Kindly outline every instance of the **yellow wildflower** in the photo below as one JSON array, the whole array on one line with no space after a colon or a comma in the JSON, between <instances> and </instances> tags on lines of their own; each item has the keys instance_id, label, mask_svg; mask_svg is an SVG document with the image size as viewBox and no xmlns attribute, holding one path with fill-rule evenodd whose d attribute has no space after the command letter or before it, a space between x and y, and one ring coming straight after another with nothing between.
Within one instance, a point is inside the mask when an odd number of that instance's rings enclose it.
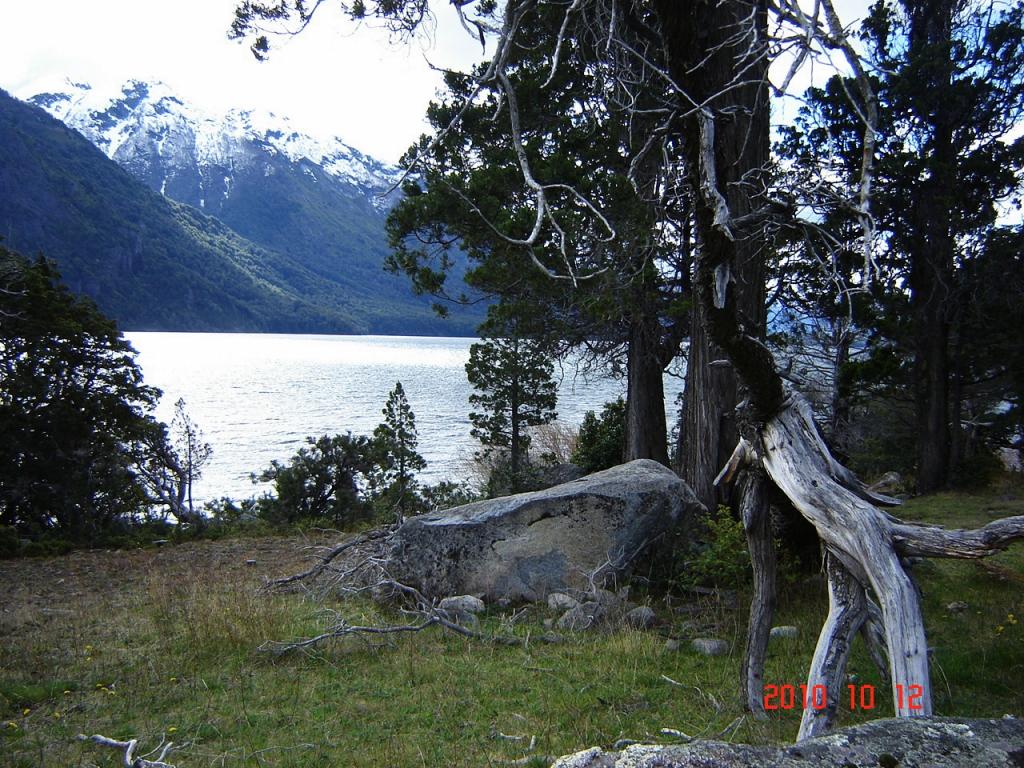
<instances>
[{"instance_id":1,"label":"yellow wildflower","mask_svg":"<svg viewBox=\"0 0 1024 768\"><path fill-rule=\"evenodd\" d=\"M172 726L168 728L168 734L172 734L176 732L178 729L174 726Z\"/></svg>"}]
</instances>

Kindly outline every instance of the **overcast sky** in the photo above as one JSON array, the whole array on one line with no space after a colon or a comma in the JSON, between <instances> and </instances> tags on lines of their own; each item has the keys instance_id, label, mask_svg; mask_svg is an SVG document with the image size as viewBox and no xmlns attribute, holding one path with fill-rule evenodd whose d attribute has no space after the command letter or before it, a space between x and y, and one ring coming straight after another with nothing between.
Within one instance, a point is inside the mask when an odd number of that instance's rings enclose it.
<instances>
[{"instance_id":1,"label":"overcast sky","mask_svg":"<svg viewBox=\"0 0 1024 768\"><path fill-rule=\"evenodd\" d=\"M422 117L441 80L426 62L465 70L481 58L480 44L471 40L454 19L447 2L439 3L439 25L432 39L405 46L390 43L383 29L355 28L328 4L302 36L276 42L269 62L257 63L245 45L226 40L236 0L0 0L0 86L24 98L68 78L102 87L116 86L130 78L163 80L187 101L217 113L233 107L261 108L289 117L299 129L316 134L336 135L357 148L391 163L427 128ZM839 0L845 21L861 13L869 0Z\"/></svg>"}]
</instances>

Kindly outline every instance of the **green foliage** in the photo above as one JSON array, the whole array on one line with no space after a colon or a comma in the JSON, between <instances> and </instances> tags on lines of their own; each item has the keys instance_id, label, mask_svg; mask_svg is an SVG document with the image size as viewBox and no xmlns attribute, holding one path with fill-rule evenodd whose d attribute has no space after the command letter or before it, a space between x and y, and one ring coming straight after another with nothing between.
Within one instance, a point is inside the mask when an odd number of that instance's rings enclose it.
<instances>
[{"instance_id":1,"label":"green foliage","mask_svg":"<svg viewBox=\"0 0 1024 768\"><path fill-rule=\"evenodd\" d=\"M160 392L144 384L132 350L112 321L103 316L91 301L73 296L62 284L53 263L40 259L33 263L0 247L0 441L0 522L30 537L58 535L82 544L147 512L149 495L137 469L151 447L163 440L163 427L150 415Z\"/></svg>"},{"instance_id":2,"label":"green foliage","mask_svg":"<svg viewBox=\"0 0 1024 768\"><path fill-rule=\"evenodd\" d=\"M382 214L366 201L323 190L306 175L279 173L241 178L234 194L216 212L221 220L161 196L104 156L89 141L40 110L0 92L0 228L10 245L25 253L44 252L57 263L67 282L75 291L93 296L104 313L115 318L122 327L136 330L374 333L468 333L479 319L479 310L445 324L434 316L427 302L414 296L400 280L381 273L386 250ZM149 180L158 188L162 180Z\"/></svg>"},{"instance_id":3,"label":"green foliage","mask_svg":"<svg viewBox=\"0 0 1024 768\"><path fill-rule=\"evenodd\" d=\"M580 426L576 447L572 455L572 462L588 473L612 467L622 463L625 449L625 432L626 404L621 397L615 401L605 403L599 417L592 411L587 411Z\"/></svg>"},{"instance_id":4,"label":"green foliage","mask_svg":"<svg viewBox=\"0 0 1024 768\"><path fill-rule=\"evenodd\" d=\"M557 388L553 378L553 366L547 348L538 341L518 336L515 323L509 326L510 335L506 337L493 336L471 346L469 360L466 366L467 378L476 391L469 396L470 404L477 409L468 414L472 425L471 434L490 450L508 450L508 483L513 494L521 488L530 440L526 427L548 423L556 417Z\"/></svg>"},{"instance_id":5,"label":"green foliage","mask_svg":"<svg viewBox=\"0 0 1024 768\"><path fill-rule=\"evenodd\" d=\"M730 508L720 505L706 520L707 534L707 544L688 564L682 579L692 584L728 588L740 587L750 582L751 575L750 557L747 548L746 535L742 522L734 518Z\"/></svg>"},{"instance_id":6,"label":"green foliage","mask_svg":"<svg viewBox=\"0 0 1024 768\"><path fill-rule=\"evenodd\" d=\"M306 439L307 446L299 449L287 465L274 461L270 467L252 480L274 483L274 493L257 500L254 512L265 522L282 527L305 522L329 522L337 528L349 528L382 516L400 523L405 515L421 513L437 504L460 500L463 488L451 482L421 489L415 474L427 465L416 449L418 440L414 416L401 384L397 381L382 412L384 420L370 437L349 434ZM243 504L240 509L226 499L210 508L213 512L229 521L237 521L252 511Z\"/></svg>"},{"instance_id":7,"label":"green foliage","mask_svg":"<svg viewBox=\"0 0 1024 768\"><path fill-rule=\"evenodd\" d=\"M432 485L423 486L420 491L423 504L427 511L436 511L448 509L466 504L479 499L465 482L459 483L445 480Z\"/></svg>"},{"instance_id":8,"label":"green foliage","mask_svg":"<svg viewBox=\"0 0 1024 768\"><path fill-rule=\"evenodd\" d=\"M888 464L878 470L901 469L915 458L915 446L896 445L875 417L880 393L897 402L913 395L918 417L911 436L917 443L917 459L932 462L925 485L933 485L948 449L949 461L941 481L957 475L956 460L970 461L987 447L1019 438L1022 417L1019 408L1024 379L1018 331L1024 319L1020 296L1024 282L1021 248L1024 233L1018 223L1007 223L1006 209L1019 203L1024 175L1024 143L1017 139L1024 101L1024 4L931 3L914 10L913 4L883 0L874 4L859 33L870 61L879 115L870 213L878 235L872 282L846 299L827 285L836 276L848 286L859 286L863 259L855 250L816 246L812 232L787 255L783 268L795 290L780 291L781 300L794 306L805 326L809 320L856 341L842 365L837 402L850 408L835 425L852 433L838 439L857 443L861 433L874 433L872 450L854 459L870 465L883 453ZM833 202L856 197L862 159L863 105L856 103L856 85L835 76L824 87L809 89L798 120L782 129L778 150L807 189L828 178L841 186L815 208L823 231L835 242L856 242L858 225L850 206ZM922 447L938 440L951 443L925 456ZM927 413L949 413L949 430ZM824 271L819 253L835 250Z\"/></svg>"},{"instance_id":9,"label":"green foliage","mask_svg":"<svg viewBox=\"0 0 1024 768\"><path fill-rule=\"evenodd\" d=\"M384 421L373 432L373 447L376 453L376 466L373 473L373 483L378 509L393 511L399 524L405 516L418 511L420 499L417 494L416 472L425 468L426 462L416 450L418 440L414 414L405 395L401 382L396 382L383 410Z\"/></svg>"},{"instance_id":10,"label":"green foliage","mask_svg":"<svg viewBox=\"0 0 1024 768\"><path fill-rule=\"evenodd\" d=\"M274 483L275 495L266 495L258 501L257 508L259 516L274 525L287 526L303 521L328 522L339 528L350 527L371 517L371 508L363 494L374 468L374 446L368 437L349 434L306 438L307 447L300 448L286 466L276 461L258 476L258 481Z\"/></svg>"}]
</instances>

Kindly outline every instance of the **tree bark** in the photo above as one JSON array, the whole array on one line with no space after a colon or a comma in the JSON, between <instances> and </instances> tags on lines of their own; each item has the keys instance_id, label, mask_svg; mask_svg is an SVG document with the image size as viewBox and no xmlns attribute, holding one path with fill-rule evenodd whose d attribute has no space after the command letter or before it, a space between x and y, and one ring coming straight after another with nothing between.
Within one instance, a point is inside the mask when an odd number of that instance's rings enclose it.
<instances>
[{"instance_id":1,"label":"tree bark","mask_svg":"<svg viewBox=\"0 0 1024 768\"><path fill-rule=\"evenodd\" d=\"M746 650L741 674L746 700L746 708L760 719L765 717L763 671L776 603L776 582L777 560L770 522L770 513L766 492L766 479L761 468L746 470L740 481L740 509L753 570L753 593L748 624Z\"/></svg>"},{"instance_id":2,"label":"tree bark","mask_svg":"<svg viewBox=\"0 0 1024 768\"><path fill-rule=\"evenodd\" d=\"M825 688L825 707L820 709L812 706L804 708L797 741L821 735L830 730L835 721L842 693L842 684L852 642L867 618L867 599L865 590L838 558L828 554L826 564L829 593L829 613L821 630L807 679L807 690L812 691L819 685Z\"/></svg>"},{"instance_id":3,"label":"tree bark","mask_svg":"<svg viewBox=\"0 0 1024 768\"><path fill-rule=\"evenodd\" d=\"M642 315L630 324L627 364L627 389L625 462L643 458L652 459L668 466L667 436L661 346L661 328L656 316Z\"/></svg>"},{"instance_id":4,"label":"tree bark","mask_svg":"<svg viewBox=\"0 0 1024 768\"><path fill-rule=\"evenodd\" d=\"M714 349L708 337L704 315L698 304L692 313L692 329L685 381L685 397L682 429L679 442L680 474L707 508L712 509L725 501L724 492L717 491L713 482L717 469L723 465L738 438L733 411L737 402L737 380L731 364L723 353Z\"/></svg>"},{"instance_id":5,"label":"tree bark","mask_svg":"<svg viewBox=\"0 0 1024 768\"><path fill-rule=\"evenodd\" d=\"M953 143L953 125L956 118L952 91L951 32L956 0L903 0L910 19L909 44L910 59L916 63L915 76L921 79L921 97L914 103L925 133L925 148L922 154L925 173L911 211L910 266L911 307L914 320L914 379L918 446L917 489L920 493L934 492L948 486L950 468L949 349L950 326L948 315L951 298L955 243L950 231L949 213L956 195L955 163L956 155Z\"/></svg>"},{"instance_id":6,"label":"tree bark","mask_svg":"<svg viewBox=\"0 0 1024 768\"><path fill-rule=\"evenodd\" d=\"M692 1L684 12L672 0L660 0L655 4L662 26L670 72L694 103L706 106L714 122L714 169L719 189L732 216L740 217L760 208L769 157L769 124L767 74L767 7L762 0L721 3L713 0ZM739 437L733 412L738 401L737 371L715 337L712 303L697 300L693 321L686 385L685 441L681 459L682 475L709 509L725 498L715 495L713 479ZM728 263L728 291L748 334L762 339L766 329L764 239L758 235L744 236L738 232L732 241L714 228L714 213L705 200L695 206L699 260L715 268ZM691 171L701 168L699 115L695 112L685 121L684 142ZM738 33L746 25L759 30L757 41ZM695 293L706 288L697 277ZM699 179L693 177L690 184L696 187Z\"/></svg>"}]
</instances>

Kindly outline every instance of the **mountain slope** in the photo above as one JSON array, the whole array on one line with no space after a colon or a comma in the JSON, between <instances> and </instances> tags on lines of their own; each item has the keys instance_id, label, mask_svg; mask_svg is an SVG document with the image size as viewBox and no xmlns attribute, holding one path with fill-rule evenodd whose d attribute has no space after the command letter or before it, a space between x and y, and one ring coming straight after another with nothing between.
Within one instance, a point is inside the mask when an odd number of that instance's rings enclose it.
<instances>
[{"instance_id":1,"label":"mountain slope","mask_svg":"<svg viewBox=\"0 0 1024 768\"><path fill-rule=\"evenodd\" d=\"M219 116L208 115L188 105L162 84L131 81L116 93L100 93L85 85L68 83L29 99L90 139L98 148L154 191L214 216L245 238L294 261L336 288L343 302L367 331L386 333L471 333L481 313L455 313L454 322L437 320L428 309L429 301L413 295L405 278L384 273L381 266L387 253L384 220L391 201L382 195L395 183L399 172L334 139L318 140L296 131L286 119L269 114L235 110Z\"/></svg>"},{"instance_id":2,"label":"mountain slope","mask_svg":"<svg viewBox=\"0 0 1024 768\"><path fill-rule=\"evenodd\" d=\"M362 328L348 307L317 305L316 298L324 292L317 277L287 257L249 243L214 220L152 193L80 136L46 114L0 91L0 232L9 247L31 254L40 252L57 262L70 288L89 295L125 328L144 330L229 330L358 332Z\"/></svg>"}]
</instances>

